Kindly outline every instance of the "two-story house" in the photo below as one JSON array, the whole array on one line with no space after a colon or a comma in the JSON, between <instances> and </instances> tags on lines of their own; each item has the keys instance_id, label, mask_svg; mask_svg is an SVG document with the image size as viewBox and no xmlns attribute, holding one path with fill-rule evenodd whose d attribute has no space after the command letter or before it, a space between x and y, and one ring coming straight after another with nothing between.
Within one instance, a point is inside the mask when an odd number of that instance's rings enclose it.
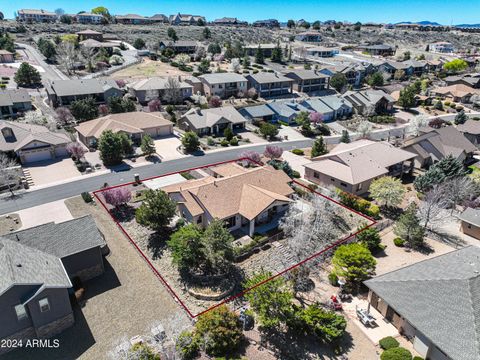
<instances>
[{"instance_id":1,"label":"two-story house","mask_svg":"<svg viewBox=\"0 0 480 360\"><path fill-rule=\"evenodd\" d=\"M308 93L317 92L325 90L329 88L329 80L330 76L316 70L290 70L283 74L287 77L294 80L293 87L294 90L299 92Z\"/></svg>"},{"instance_id":2,"label":"two-story house","mask_svg":"<svg viewBox=\"0 0 480 360\"><path fill-rule=\"evenodd\" d=\"M235 97L242 93L246 94L248 87L248 80L242 75L235 73L213 73L209 74L205 74L197 77L202 81L203 85L204 92L206 96L218 96L221 98L228 98L233 96Z\"/></svg>"},{"instance_id":3,"label":"two-story house","mask_svg":"<svg viewBox=\"0 0 480 360\"><path fill-rule=\"evenodd\" d=\"M5 90L0 90L0 119L9 118L14 118L22 114L27 111L32 110L32 105L31 98L27 90L23 89L17 89L15 90L9 89Z\"/></svg>"},{"instance_id":4,"label":"two-story house","mask_svg":"<svg viewBox=\"0 0 480 360\"><path fill-rule=\"evenodd\" d=\"M287 77L278 73L260 72L260 73L248 75L246 77L248 81L248 89L253 88L256 90L260 97L266 98L285 95L292 93L292 88L294 80Z\"/></svg>"},{"instance_id":5,"label":"two-story house","mask_svg":"<svg viewBox=\"0 0 480 360\"><path fill-rule=\"evenodd\" d=\"M17 20L21 22L33 23L34 22L55 22L57 19L57 14L41 9L40 10L36 9L21 9L17 11Z\"/></svg>"}]
</instances>

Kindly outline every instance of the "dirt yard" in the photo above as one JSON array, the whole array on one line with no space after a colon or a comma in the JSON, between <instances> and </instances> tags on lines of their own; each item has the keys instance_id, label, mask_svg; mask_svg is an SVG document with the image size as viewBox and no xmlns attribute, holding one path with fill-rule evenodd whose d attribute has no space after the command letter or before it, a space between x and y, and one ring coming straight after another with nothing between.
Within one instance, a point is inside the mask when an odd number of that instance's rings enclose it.
<instances>
[{"instance_id":1,"label":"dirt yard","mask_svg":"<svg viewBox=\"0 0 480 360\"><path fill-rule=\"evenodd\" d=\"M75 306L75 325L58 336L60 343L60 349L32 349L12 352L4 356L1 360L32 359L108 359L107 355L122 339L149 333L152 325L160 322L164 325L168 335L168 326L173 318L184 327L190 324L189 319L168 293L160 282L152 273L146 264L112 221L104 209L99 206L84 203L80 196L66 200L66 205L74 217L92 214L99 229L104 235L111 253L105 258L105 274L86 283L86 303L84 307Z\"/></svg>"},{"instance_id":2,"label":"dirt yard","mask_svg":"<svg viewBox=\"0 0 480 360\"><path fill-rule=\"evenodd\" d=\"M110 77L117 79L122 79L126 81L133 80L131 81L149 77L162 76L188 76L192 74L190 73L184 72L175 67L171 66L170 64L159 61L153 61L145 57L141 63L132 65L126 68L113 73Z\"/></svg>"},{"instance_id":3,"label":"dirt yard","mask_svg":"<svg viewBox=\"0 0 480 360\"><path fill-rule=\"evenodd\" d=\"M0 236L17 230L21 228L22 224L20 218L18 214L12 214L0 217Z\"/></svg>"}]
</instances>

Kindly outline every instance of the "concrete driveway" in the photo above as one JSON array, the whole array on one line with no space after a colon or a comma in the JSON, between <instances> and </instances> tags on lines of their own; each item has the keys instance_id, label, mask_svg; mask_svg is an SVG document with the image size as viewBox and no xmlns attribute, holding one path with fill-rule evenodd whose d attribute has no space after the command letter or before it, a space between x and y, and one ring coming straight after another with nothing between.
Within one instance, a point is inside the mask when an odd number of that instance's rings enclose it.
<instances>
[{"instance_id":1,"label":"concrete driveway","mask_svg":"<svg viewBox=\"0 0 480 360\"><path fill-rule=\"evenodd\" d=\"M156 152L160 157L163 161L181 158L187 156L181 153L176 149L182 144L179 138L173 135L171 136L154 139L155 149L156 147Z\"/></svg>"},{"instance_id":2,"label":"concrete driveway","mask_svg":"<svg viewBox=\"0 0 480 360\"><path fill-rule=\"evenodd\" d=\"M82 175L77 169L71 158L63 158L54 160L42 161L33 163L23 166L24 171L28 174L29 173L33 182L32 186L36 186L59 182L80 176Z\"/></svg>"},{"instance_id":3,"label":"concrete driveway","mask_svg":"<svg viewBox=\"0 0 480 360\"><path fill-rule=\"evenodd\" d=\"M17 214L19 215L22 225L21 229L27 229L36 226L51 222L59 223L67 221L73 218L70 212L65 204L65 200L58 200L53 202L52 202L22 210L18 211Z\"/></svg>"},{"instance_id":4,"label":"concrete driveway","mask_svg":"<svg viewBox=\"0 0 480 360\"><path fill-rule=\"evenodd\" d=\"M305 176L305 169L303 165L310 163L312 161L308 159L303 156L296 155L291 152L287 151L283 151L282 158L288 162L292 168L294 170L299 172L302 178L306 177Z\"/></svg>"}]
</instances>

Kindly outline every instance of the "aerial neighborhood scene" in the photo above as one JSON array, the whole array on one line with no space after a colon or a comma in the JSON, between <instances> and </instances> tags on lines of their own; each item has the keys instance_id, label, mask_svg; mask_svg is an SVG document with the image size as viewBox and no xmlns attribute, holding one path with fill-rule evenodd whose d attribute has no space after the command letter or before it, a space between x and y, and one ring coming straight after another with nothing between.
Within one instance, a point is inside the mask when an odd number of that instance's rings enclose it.
<instances>
[{"instance_id":1,"label":"aerial neighborhood scene","mask_svg":"<svg viewBox=\"0 0 480 360\"><path fill-rule=\"evenodd\" d=\"M164 2L110 0L77 2L20 0L0 2L0 360L191 360L195 359L266 360L480 360L480 4L476 1L382 1L288 2L216 0Z\"/></svg>"}]
</instances>

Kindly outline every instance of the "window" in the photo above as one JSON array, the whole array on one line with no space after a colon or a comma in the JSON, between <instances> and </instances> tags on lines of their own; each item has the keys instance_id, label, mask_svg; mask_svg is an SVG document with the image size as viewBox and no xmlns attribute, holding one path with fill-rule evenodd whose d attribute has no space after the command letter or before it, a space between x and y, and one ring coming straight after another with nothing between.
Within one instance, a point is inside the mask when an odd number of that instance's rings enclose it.
<instances>
[{"instance_id":1,"label":"window","mask_svg":"<svg viewBox=\"0 0 480 360\"><path fill-rule=\"evenodd\" d=\"M48 298L42 298L44 299L40 299L39 302L40 311L43 312L49 311L50 309Z\"/></svg>"},{"instance_id":2,"label":"window","mask_svg":"<svg viewBox=\"0 0 480 360\"><path fill-rule=\"evenodd\" d=\"M342 182L340 184L342 185L340 186L347 187L347 184L346 184Z\"/></svg>"},{"instance_id":3,"label":"window","mask_svg":"<svg viewBox=\"0 0 480 360\"><path fill-rule=\"evenodd\" d=\"M226 223L227 228L230 228L236 225L236 217L234 216L231 217L225 220L225 225Z\"/></svg>"},{"instance_id":4,"label":"window","mask_svg":"<svg viewBox=\"0 0 480 360\"><path fill-rule=\"evenodd\" d=\"M314 172L314 178L318 178L317 179L319 178L319 173L318 172Z\"/></svg>"},{"instance_id":5,"label":"window","mask_svg":"<svg viewBox=\"0 0 480 360\"><path fill-rule=\"evenodd\" d=\"M17 317L18 321L20 321L24 319L28 318L28 314L27 314L25 306L21 304L19 304L15 306L15 310Z\"/></svg>"},{"instance_id":6,"label":"window","mask_svg":"<svg viewBox=\"0 0 480 360\"><path fill-rule=\"evenodd\" d=\"M202 216L200 215L197 219L197 224L201 224L202 222Z\"/></svg>"},{"instance_id":7,"label":"window","mask_svg":"<svg viewBox=\"0 0 480 360\"><path fill-rule=\"evenodd\" d=\"M362 188L362 183L359 183L357 186L357 190L361 190Z\"/></svg>"}]
</instances>

